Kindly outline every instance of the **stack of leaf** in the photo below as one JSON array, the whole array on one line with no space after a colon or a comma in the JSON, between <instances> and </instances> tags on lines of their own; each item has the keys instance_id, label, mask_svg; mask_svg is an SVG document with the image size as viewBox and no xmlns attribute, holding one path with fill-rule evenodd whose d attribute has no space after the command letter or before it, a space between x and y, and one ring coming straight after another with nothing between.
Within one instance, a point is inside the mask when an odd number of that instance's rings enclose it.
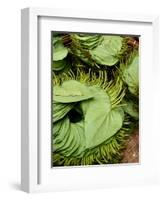
<instances>
[{"instance_id":1,"label":"stack of leaf","mask_svg":"<svg viewBox=\"0 0 163 200\"><path fill-rule=\"evenodd\" d=\"M138 42L138 38L117 36L78 34L57 34L55 33L52 38L53 56L52 68L53 74L53 161L53 166L91 165L96 164L120 163L123 155L122 151L127 144L128 138L132 133L133 129L138 126L139 112L139 84L138 71L139 65Z\"/></svg>"}]
</instances>

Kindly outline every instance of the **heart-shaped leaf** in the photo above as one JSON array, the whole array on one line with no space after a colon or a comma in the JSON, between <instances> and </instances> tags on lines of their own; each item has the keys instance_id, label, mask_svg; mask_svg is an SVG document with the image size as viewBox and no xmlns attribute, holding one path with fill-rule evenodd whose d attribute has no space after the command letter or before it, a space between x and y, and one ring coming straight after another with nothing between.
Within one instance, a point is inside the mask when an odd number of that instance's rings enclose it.
<instances>
[{"instance_id":1,"label":"heart-shaped leaf","mask_svg":"<svg viewBox=\"0 0 163 200\"><path fill-rule=\"evenodd\" d=\"M123 38L119 36L103 36L103 40L100 45L99 45L95 48L89 51L91 55L93 60L95 60L98 64L111 66L117 63L119 59L118 56L117 56L120 51L122 47L122 44Z\"/></svg>"},{"instance_id":2,"label":"heart-shaped leaf","mask_svg":"<svg viewBox=\"0 0 163 200\"><path fill-rule=\"evenodd\" d=\"M139 57L137 53L133 58L131 62L127 65L122 65L121 67L123 74L122 74L124 82L128 85L128 88L131 93L136 96L138 96L139 92Z\"/></svg>"},{"instance_id":3,"label":"heart-shaped leaf","mask_svg":"<svg viewBox=\"0 0 163 200\"><path fill-rule=\"evenodd\" d=\"M63 59L67 56L68 52L68 50L63 44L61 41L58 41L54 44L53 49L53 61L58 61Z\"/></svg>"},{"instance_id":4,"label":"heart-shaped leaf","mask_svg":"<svg viewBox=\"0 0 163 200\"><path fill-rule=\"evenodd\" d=\"M86 150L94 148L104 142L110 138L121 128L123 123L124 117L123 109L117 108L112 109L110 98L106 92L97 86L87 86L77 81L73 80L74 81L66 81L60 86L55 86L55 90L54 101L57 102L54 106L54 119L56 116L58 117L54 124L54 138L53 143L54 151L58 152L65 156L82 156ZM75 119L71 119L81 115L76 123L74 123ZM76 111L72 113L69 112L73 109ZM59 100L57 97L58 94Z\"/></svg>"}]
</instances>

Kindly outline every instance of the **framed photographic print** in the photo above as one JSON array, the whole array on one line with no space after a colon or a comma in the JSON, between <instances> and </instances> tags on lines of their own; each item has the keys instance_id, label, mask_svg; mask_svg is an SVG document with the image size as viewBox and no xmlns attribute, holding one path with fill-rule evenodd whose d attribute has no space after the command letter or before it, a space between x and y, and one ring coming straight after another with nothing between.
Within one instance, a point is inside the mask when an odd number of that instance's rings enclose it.
<instances>
[{"instance_id":1,"label":"framed photographic print","mask_svg":"<svg viewBox=\"0 0 163 200\"><path fill-rule=\"evenodd\" d=\"M105 188L117 186L152 184L158 183L158 158L156 153L158 149L157 142L158 134L156 108L157 90L154 89L157 83L158 53L158 16L142 16L107 13L98 13L78 11L71 11L37 8L27 8L22 10L22 147L21 151L22 177L22 190L28 192L68 190L72 189Z\"/></svg>"}]
</instances>

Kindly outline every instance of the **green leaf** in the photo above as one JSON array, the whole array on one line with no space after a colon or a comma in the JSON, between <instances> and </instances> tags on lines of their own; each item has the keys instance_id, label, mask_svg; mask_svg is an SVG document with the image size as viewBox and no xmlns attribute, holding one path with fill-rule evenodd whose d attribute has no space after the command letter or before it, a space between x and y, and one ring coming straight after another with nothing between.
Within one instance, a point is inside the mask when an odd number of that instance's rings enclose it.
<instances>
[{"instance_id":1,"label":"green leaf","mask_svg":"<svg viewBox=\"0 0 163 200\"><path fill-rule=\"evenodd\" d=\"M122 47L122 44L123 38L119 36L103 36L103 40L100 45L99 45L95 48L89 51L91 55L93 60L94 60L99 64L111 66L116 64L118 61L119 60L117 55L120 51Z\"/></svg>"},{"instance_id":2,"label":"green leaf","mask_svg":"<svg viewBox=\"0 0 163 200\"><path fill-rule=\"evenodd\" d=\"M124 118L124 113L122 108L116 108L112 109L110 98L104 90L97 86L88 86L74 80L70 80L65 82L60 86L55 86L54 90L55 92L53 99L56 103L54 107L54 113L53 118L57 117L57 120L54 119L54 138L53 143L54 151L60 153L65 156L77 156L81 157L86 150L94 148L107 140L113 136L122 127ZM80 120L75 122L75 120L77 115L82 115L78 119ZM75 109L76 115L75 115L70 112Z\"/></svg>"},{"instance_id":3,"label":"green leaf","mask_svg":"<svg viewBox=\"0 0 163 200\"><path fill-rule=\"evenodd\" d=\"M53 45L54 45L59 41L61 40L61 37L57 36L53 36L52 41Z\"/></svg>"},{"instance_id":4,"label":"green leaf","mask_svg":"<svg viewBox=\"0 0 163 200\"><path fill-rule=\"evenodd\" d=\"M83 84L74 80L70 80L65 82L60 86L55 86L54 89L53 100L57 102L64 103L69 103L81 101L92 98L94 94L92 93L91 89L87 87Z\"/></svg>"},{"instance_id":5,"label":"green leaf","mask_svg":"<svg viewBox=\"0 0 163 200\"><path fill-rule=\"evenodd\" d=\"M72 34L71 39L72 37L73 42L80 46L81 47L85 49L92 49L96 47L101 41L102 37L101 35L97 35L81 34Z\"/></svg>"},{"instance_id":6,"label":"green leaf","mask_svg":"<svg viewBox=\"0 0 163 200\"><path fill-rule=\"evenodd\" d=\"M124 100L123 99L122 104L124 104L123 108L125 112L131 116L132 117L136 119L139 119L139 108L138 104L131 100Z\"/></svg>"},{"instance_id":7,"label":"green leaf","mask_svg":"<svg viewBox=\"0 0 163 200\"><path fill-rule=\"evenodd\" d=\"M138 96L139 92L139 58L138 54L135 54L131 62L127 65L122 65L121 68L122 72L122 76L124 81L128 86L129 91L133 94L133 95Z\"/></svg>"},{"instance_id":8,"label":"green leaf","mask_svg":"<svg viewBox=\"0 0 163 200\"><path fill-rule=\"evenodd\" d=\"M61 41L58 41L54 44L53 49L53 61L58 61L63 59L67 56L68 52L68 48L65 47Z\"/></svg>"},{"instance_id":9,"label":"green leaf","mask_svg":"<svg viewBox=\"0 0 163 200\"><path fill-rule=\"evenodd\" d=\"M55 102L54 100L53 105L53 122L56 122L65 117L66 114L74 107L74 103L67 104Z\"/></svg>"},{"instance_id":10,"label":"green leaf","mask_svg":"<svg viewBox=\"0 0 163 200\"><path fill-rule=\"evenodd\" d=\"M54 61L53 60L52 69L52 70L56 71L67 70L71 67L70 62L66 59L62 59L64 60Z\"/></svg>"},{"instance_id":11,"label":"green leaf","mask_svg":"<svg viewBox=\"0 0 163 200\"><path fill-rule=\"evenodd\" d=\"M85 124L85 132L86 144L86 148L93 148L97 146L105 141L109 138L113 136L122 126L123 121L124 117L124 114L122 109L112 109L110 99L106 92L104 91L100 88L92 86L95 94L94 98L88 101L85 101L81 102L81 107L84 114L86 123Z\"/></svg>"}]
</instances>

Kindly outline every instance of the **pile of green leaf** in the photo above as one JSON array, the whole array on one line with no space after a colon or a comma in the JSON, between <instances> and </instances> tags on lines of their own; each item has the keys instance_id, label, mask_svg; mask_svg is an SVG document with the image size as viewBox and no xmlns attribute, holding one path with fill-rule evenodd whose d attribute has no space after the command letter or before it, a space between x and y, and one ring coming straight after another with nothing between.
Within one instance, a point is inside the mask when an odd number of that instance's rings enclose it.
<instances>
[{"instance_id":1,"label":"pile of green leaf","mask_svg":"<svg viewBox=\"0 0 163 200\"><path fill-rule=\"evenodd\" d=\"M54 33L52 39L53 57L52 55L53 100L52 104L53 138L53 153L52 158L54 166L91 165L96 164L120 163L123 156L123 150L127 144L128 138L132 133L134 128L138 126L139 112L139 80L138 73L139 67L138 38L122 36L87 34L66 34Z\"/></svg>"}]
</instances>

